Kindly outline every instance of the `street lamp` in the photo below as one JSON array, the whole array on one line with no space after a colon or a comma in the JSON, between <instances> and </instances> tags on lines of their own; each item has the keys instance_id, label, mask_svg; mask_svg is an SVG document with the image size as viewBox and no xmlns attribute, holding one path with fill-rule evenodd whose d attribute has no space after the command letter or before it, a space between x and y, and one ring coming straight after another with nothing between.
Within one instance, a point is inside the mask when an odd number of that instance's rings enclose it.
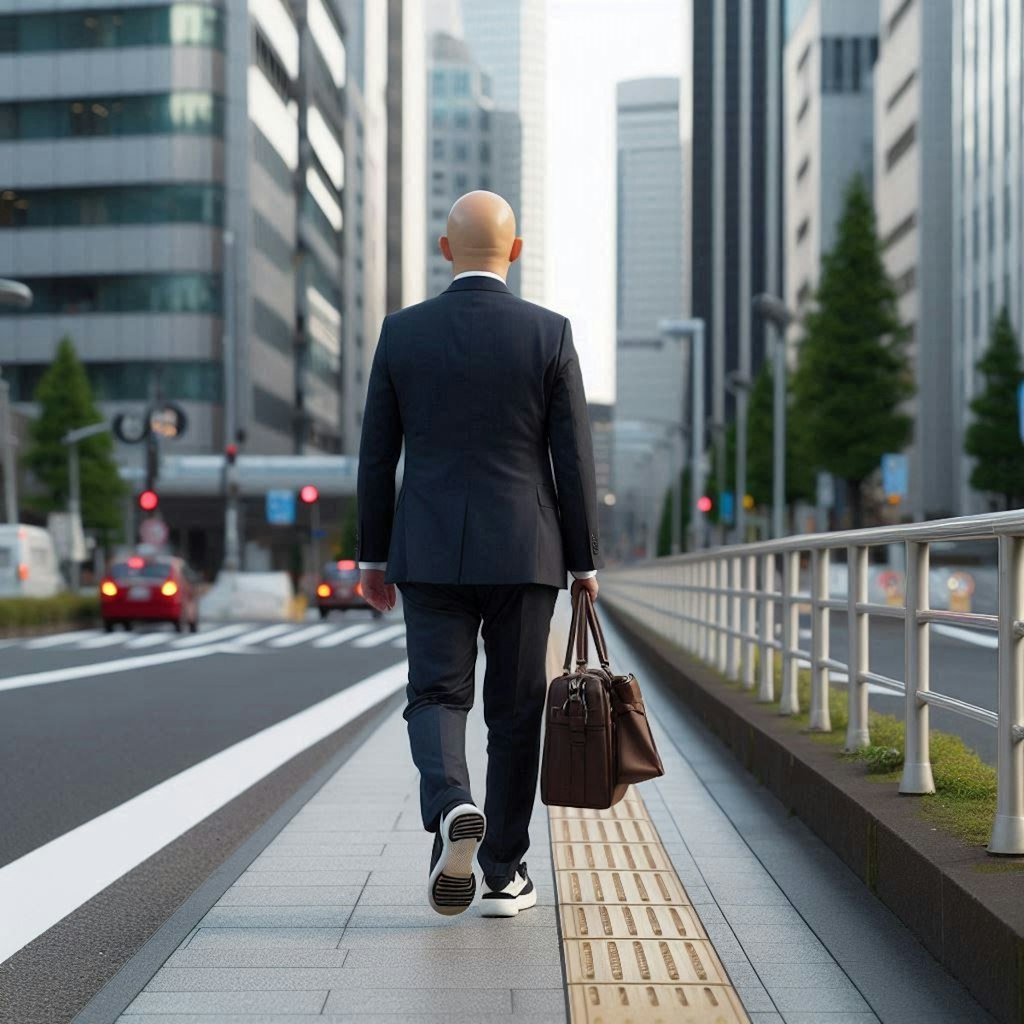
<instances>
[{"instance_id":1,"label":"street lamp","mask_svg":"<svg viewBox=\"0 0 1024 1024\"><path fill-rule=\"evenodd\" d=\"M703 461L704 443L704 396L705 324L701 318L684 319L666 319L659 322L659 332L666 336L680 339L687 338L691 339L693 356L691 360L692 389L691 412L691 491L693 547L696 551L704 546L705 532L704 514L698 506L698 501L704 487ZM674 510L676 516L681 517L682 511L681 476L675 483Z\"/></svg>"},{"instance_id":2,"label":"street lamp","mask_svg":"<svg viewBox=\"0 0 1024 1024\"><path fill-rule=\"evenodd\" d=\"M778 297L761 292L752 299L753 309L772 325L775 330L773 429L773 495L772 530L774 538L780 538L785 534L784 519L786 471L786 370L785 332L797 316Z\"/></svg>"},{"instance_id":3,"label":"street lamp","mask_svg":"<svg viewBox=\"0 0 1024 1024\"><path fill-rule=\"evenodd\" d=\"M80 587L80 578L81 564L75 556L75 541L81 532L81 512L79 443L87 438L111 431L111 425L105 422L99 422L67 432L61 440L68 448L69 456L69 532L71 540L70 579L72 592L77 594Z\"/></svg>"},{"instance_id":4,"label":"street lamp","mask_svg":"<svg viewBox=\"0 0 1024 1024\"><path fill-rule=\"evenodd\" d=\"M10 410L10 392L9 383L0 376L0 447L2 455L5 501L5 517L7 522L13 524L18 520L17 483L14 453L14 441ZM33 297L31 290L21 282L0 278L0 305L10 306L16 308L27 308L32 305Z\"/></svg>"}]
</instances>

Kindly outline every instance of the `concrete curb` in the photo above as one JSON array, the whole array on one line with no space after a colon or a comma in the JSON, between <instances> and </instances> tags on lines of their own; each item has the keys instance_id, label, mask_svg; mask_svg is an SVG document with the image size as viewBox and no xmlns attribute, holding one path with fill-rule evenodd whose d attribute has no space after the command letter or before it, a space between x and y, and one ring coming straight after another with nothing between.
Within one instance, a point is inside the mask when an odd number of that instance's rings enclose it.
<instances>
[{"instance_id":1,"label":"concrete curb","mask_svg":"<svg viewBox=\"0 0 1024 1024\"><path fill-rule=\"evenodd\" d=\"M775 711L754 702L747 693L725 687L717 673L651 631L623 610L605 604L605 610L659 663L669 670L675 692L751 773L828 845L958 981L1003 1024L1024 1024L1024 873L984 873L980 868L1003 862L934 830L914 812L913 797L901 797L894 786L881 786L865 777L862 766L837 759L834 751L793 730Z\"/></svg>"}]
</instances>

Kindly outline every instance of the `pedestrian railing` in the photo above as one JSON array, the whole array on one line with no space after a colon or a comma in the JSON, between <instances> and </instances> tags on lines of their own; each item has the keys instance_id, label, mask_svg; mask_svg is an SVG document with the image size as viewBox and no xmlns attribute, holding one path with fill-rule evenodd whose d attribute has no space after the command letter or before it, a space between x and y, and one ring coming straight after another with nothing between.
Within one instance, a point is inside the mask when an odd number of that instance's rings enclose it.
<instances>
[{"instance_id":1,"label":"pedestrian railing","mask_svg":"<svg viewBox=\"0 0 1024 1024\"><path fill-rule=\"evenodd\" d=\"M799 714L798 672L803 663L811 666L809 728L830 733L830 672L846 673L848 706L847 750L870 746L868 707L871 685L905 697L906 737L901 794L934 793L930 749L929 710L936 706L997 729L997 813L988 850L991 854L1024 854L1024 512L1015 511L908 525L793 537L652 560L602 574L602 599L638 619L648 628L756 692L759 701L775 701L776 657L781 657L780 713ZM998 692L995 712L932 690L928 643L931 623L944 623L998 634ZM981 539L998 542L998 612L985 614L931 608L929 597L930 544ZM869 601L869 549L894 543L906 546L905 590L898 604ZM904 679L896 679L869 669L871 623L876 618L900 619L905 624ZM830 658L829 629L831 612L845 613L848 622L849 664ZM848 568L847 596L835 598L830 594L830 564L835 553L844 551ZM800 647L800 607L810 607L811 650ZM809 589L800 588L801 563L809 558ZM776 638L776 616L781 620L780 638Z\"/></svg>"}]
</instances>

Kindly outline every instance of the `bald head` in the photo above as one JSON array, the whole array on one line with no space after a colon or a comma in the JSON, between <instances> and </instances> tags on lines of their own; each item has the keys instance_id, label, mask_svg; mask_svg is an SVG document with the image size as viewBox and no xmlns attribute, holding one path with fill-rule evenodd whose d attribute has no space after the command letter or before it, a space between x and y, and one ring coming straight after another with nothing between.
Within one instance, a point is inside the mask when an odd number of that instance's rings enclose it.
<instances>
[{"instance_id":1,"label":"bald head","mask_svg":"<svg viewBox=\"0 0 1024 1024\"><path fill-rule=\"evenodd\" d=\"M522 248L522 239L517 238L515 216L511 207L504 198L492 192L480 190L468 193L457 200L450 211L447 223L447 234L439 239L440 249L445 258L453 264L453 273L458 274L470 270L482 270L506 276L511 263L518 259Z\"/></svg>"}]
</instances>

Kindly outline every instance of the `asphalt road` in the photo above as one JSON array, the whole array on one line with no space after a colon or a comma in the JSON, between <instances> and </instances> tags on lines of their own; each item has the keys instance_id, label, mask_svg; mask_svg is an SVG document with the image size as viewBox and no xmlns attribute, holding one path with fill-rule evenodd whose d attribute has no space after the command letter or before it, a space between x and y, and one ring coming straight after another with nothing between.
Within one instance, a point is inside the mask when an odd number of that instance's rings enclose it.
<instances>
[{"instance_id":1,"label":"asphalt road","mask_svg":"<svg viewBox=\"0 0 1024 1024\"><path fill-rule=\"evenodd\" d=\"M130 856L119 879L13 953L0 918L0 1021L67 1021L235 848L355 735L344 726L348 688L371 709L381 704L371 680L388 674L390 699L397 697L394 681L406 657L401 613L377 621L359 611L333 616L326 622L238 625L232 636L223 636L223 625L211 624L194 639L161 630L127 633L76 632L59 638L0 642L0 889L26 867L33 885L46 886L46 852L103 826L99 852L127 856L119 847L134 841L136 829L118 826L110 819L154 798L154 787L209 773L212 786L235 785L231 800L220 805L214 796L196 824L136 864ZM265 765L214 768L246 746L265 742L273 730L292 730L284 756ZM148 811L154 826L160 825L160 805ZM292 718L305 711L300 728Z\"/></svg>"}]
</instances>

